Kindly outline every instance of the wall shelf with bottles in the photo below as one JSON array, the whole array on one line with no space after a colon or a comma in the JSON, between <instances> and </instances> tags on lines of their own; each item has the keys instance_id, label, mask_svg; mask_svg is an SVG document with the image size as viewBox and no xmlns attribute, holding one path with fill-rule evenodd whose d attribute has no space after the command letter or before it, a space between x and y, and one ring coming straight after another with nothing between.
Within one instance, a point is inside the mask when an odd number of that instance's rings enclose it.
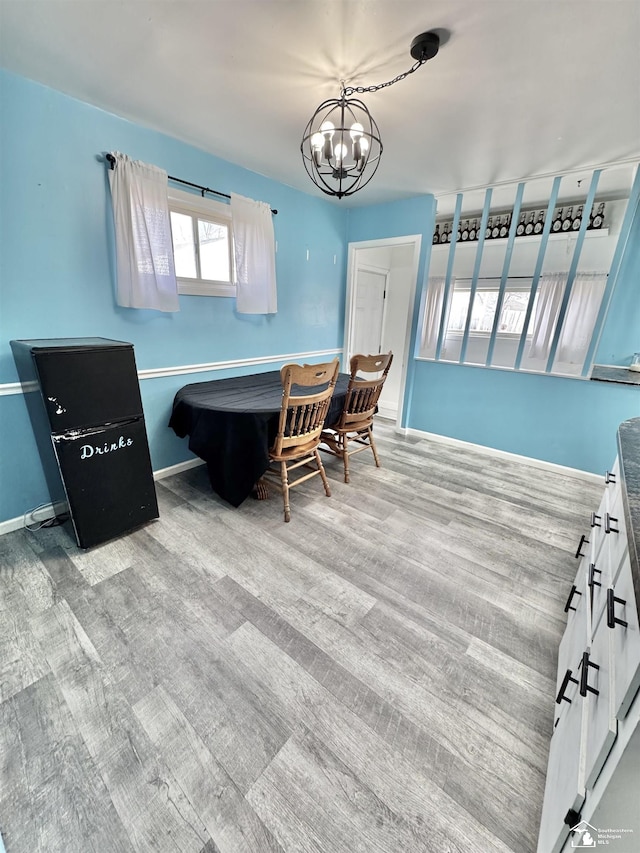
<instances>
[{"instance_id":1,"label":"wall shelf with bottles","mask_svg":"<svg viewBox=\"0 0 640 853\"><path fill-rule=\"evenodd\" d=\"M583 217L583 205L568 205L555 208L551 228L550 237L565 236L580 229ZM545 223L546 208L521 210L516 231L516 238L539 237L542 233ZM507 239L511 225L512 211L497 211L489 215L484 236L485 240L494 240ZM456 243L476 243L480 235L481 213L461 217L459 224ZM588 232L606 230L606 202L597 202L593 205L587 228ZM434 245L451 243L453 223L453 218L436 222L432 241Z\"/></svg>"},{"instance_id":2,"label":"wall shelf with bottles","mask_svg":"<svg viewBox=\"0 0 640 853\"><path fill-rule=\"evenodd\" d=\"M549 242L573 240L577 239L577 232L567 231L568 232L551 233L548 238ZM590 240L594 238L605 238L611 235L609 229L605 228L587 230L586 239ZM518 244L539 243L541 238L541 234L533 234L531 235L523 235L517 238ZM499 237L497 238L490 238L491 244L497 246L508 244L508 237ZM456 244L458 248L465 245L475 245L479 241L475 240L459 241ZM447 246L451 243L441 244L434 244L432 248Z\"/></svg>"}]
</instances>

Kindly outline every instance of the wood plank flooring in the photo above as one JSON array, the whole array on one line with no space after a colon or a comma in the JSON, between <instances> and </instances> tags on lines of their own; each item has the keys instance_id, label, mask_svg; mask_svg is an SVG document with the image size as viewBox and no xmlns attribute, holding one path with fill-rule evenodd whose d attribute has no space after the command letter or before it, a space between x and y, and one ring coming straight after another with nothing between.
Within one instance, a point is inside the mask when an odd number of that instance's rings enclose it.
<instances>
[{"instance_id":1,"label":"wood plank flooring","mask_svg":"<svg viewBox=\"0 0 640 853\"><path fill-rule=\"evenodd\" d=\"M565 620L562 606L576 570L575 545L600 497L602 485L468 449L399 436L381 420L375 427L383 468L376 469L368 452L353 459L351 484L345 486L337 459L325 458L333 493L328 500L315 478L291 492L292 521L284 525L280 494L231 509L211 492L203 466L157 483L161 519L125 537L87 552L78 550L65 527L0 536L0 831L8 853L158 853L525 853L535 851L553 716L556 655Z\"/></svg>"}]
</instances>

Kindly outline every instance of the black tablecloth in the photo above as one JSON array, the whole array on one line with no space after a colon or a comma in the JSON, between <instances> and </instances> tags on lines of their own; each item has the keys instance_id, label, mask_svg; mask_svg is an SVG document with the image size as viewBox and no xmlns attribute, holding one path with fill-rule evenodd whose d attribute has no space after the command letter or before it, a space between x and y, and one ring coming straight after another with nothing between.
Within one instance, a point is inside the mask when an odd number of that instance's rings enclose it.
<instances>
[{"instance_id":1,"label":"black tablecloth","mask_svg":"<svg viewBox=\"0 0 640 853\"><path fill-rule=\"evenodd\" d=\"M282 386L279 370L263 373L186 385L176 393L169 425L179 437L189 436L189 449L206 462L210 481L215 492L236 508L248 497L256 483L269 466L269 449L276 436L282 397ZM349 378L348 374L339 374L327 417L326 423L334 423L338 418L344 404Z\"/></svg>"}]
</instances>

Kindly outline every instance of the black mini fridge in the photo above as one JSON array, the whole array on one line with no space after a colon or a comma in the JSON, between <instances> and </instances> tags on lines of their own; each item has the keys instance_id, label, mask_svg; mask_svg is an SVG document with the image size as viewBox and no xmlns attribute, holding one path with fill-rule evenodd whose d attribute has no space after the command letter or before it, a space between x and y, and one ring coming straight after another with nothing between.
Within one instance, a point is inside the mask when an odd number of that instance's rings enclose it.
<instances>
[{"instance_id":1,"label":"black mini fridge","mask_svg":"<svg viewBox=\"0 0 640 853\"><path fill-rule=\"evenodd\" d=\"M130 343L100 338L71 338L67 339L14 340L11 344L54 508L59 516L68 508L78 546L88 548L123 534L159 516L133 347Z\"/></svg>"}]
</instances>

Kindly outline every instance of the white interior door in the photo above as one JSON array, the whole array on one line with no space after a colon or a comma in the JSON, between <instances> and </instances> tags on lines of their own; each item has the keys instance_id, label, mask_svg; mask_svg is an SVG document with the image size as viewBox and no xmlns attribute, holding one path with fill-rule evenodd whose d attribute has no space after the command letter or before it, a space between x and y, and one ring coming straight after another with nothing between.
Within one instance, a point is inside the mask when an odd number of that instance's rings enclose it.
<instances>
[{"instance_id":1,"label":"white interior door","mask_svg":"<svg viewBox=\"0 0 640 853\"><path fill-rule=\"evenodd\" d=\"M356 353L367 355L381 352L384 323L385 303L388 271L365 267L359 267L356 272L356 288L353 319L353 332L349 358Z\"/></svg>"}]
</instances>

